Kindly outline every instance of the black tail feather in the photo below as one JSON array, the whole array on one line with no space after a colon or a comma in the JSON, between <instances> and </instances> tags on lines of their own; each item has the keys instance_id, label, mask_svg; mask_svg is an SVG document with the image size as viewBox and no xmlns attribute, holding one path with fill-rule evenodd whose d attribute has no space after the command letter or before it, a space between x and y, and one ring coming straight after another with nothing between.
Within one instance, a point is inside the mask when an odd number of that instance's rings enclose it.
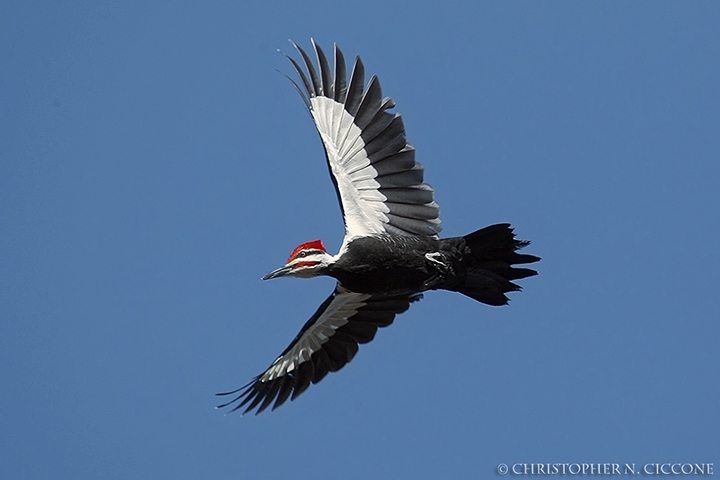
<instances>
[{"instance_id":1,"label":"black tail feather","mask_svg":"<svg viewBox=\"0 0 720 480\"><path fill-rule=\"evenodd\" d=\"M464 236L466 248L463 260L463 265L466 271L465 281L453 289L483 303L496 306L507 304L509 300L505 293L522 290L520 286L512 281L536 275L537 271L527 268L514 268L513 265L533 263L541 260L537 256L517 253L531 242L516 239L510 224L504 223L489 226Z\"/></svg>"}]
</instances>

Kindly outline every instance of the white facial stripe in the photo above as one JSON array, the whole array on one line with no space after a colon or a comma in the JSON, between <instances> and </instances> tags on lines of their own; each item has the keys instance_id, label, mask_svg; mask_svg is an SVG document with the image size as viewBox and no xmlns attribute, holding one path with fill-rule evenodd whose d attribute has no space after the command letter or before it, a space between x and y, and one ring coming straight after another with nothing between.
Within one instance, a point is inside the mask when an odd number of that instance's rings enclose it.
<instances>
[{"instance_id":1,"label":"white facial stripe","mask_svg":"<svg viewBox=\"0 0 720 480\"><path fill-rule=\"evenodd\" d=\"M296 258L289 262L289 265L293 265L292 266L305 263L314 265L319 264L329 257L329 254L323 252L319 252L303 256L297 256Z\"/></svg>"}]
</instances>

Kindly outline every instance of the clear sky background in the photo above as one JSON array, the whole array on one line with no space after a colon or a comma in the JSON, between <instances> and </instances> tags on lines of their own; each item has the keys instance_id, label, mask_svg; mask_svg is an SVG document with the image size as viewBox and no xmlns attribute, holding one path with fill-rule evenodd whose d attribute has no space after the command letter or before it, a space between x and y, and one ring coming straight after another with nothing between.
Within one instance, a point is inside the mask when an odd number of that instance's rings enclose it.
<instances>
[{"instance_id":1,"label":"clear sky background","mask_svg":"<svg viewBox=\"0 0 720 480\"><path fill-rule=\"evenodd\" d=\"M178 479L221 478L466 479L495 478L497 464L522 462L711 463L720 470L720 211L720 2L451 2L53 2L5 1L0 4L0 479ZM308 48L311 35L328 51L336 41L349 59L358 53L396 102L442 210L444 236L458 236L495 222L512 222L519 236L533 241L527 252L543 257L537 277L526 279L508 307L492 308L453 293L431 292L361 349L352 363L276 411L244 417L215 410L215 393L240 387L270 364L334 287L331 279L260 281L261 276L282 264L294 246L320 237L334 253L342 241L342 222L318 136L299 96L281 74L293 71L276 49L292 52L288 37Z\"/></svg>"}]
</instances>

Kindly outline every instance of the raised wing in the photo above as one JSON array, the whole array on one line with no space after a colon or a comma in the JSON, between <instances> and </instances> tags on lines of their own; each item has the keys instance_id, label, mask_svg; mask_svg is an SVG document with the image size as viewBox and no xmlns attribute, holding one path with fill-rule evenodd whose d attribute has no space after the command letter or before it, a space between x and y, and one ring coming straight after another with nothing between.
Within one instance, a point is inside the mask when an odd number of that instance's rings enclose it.
<instances>
[{"instance_id":1,"label":"raised wing","mask_svg":"<svg viewBox=\"0 0 720 480\"><path fill-rule=\"evenodd\" d=\"M436 236L440 229L439 208L433 197L433 189L423 182L424 169L415 159L415 149L406 140L404 125L400 114L386 112L395 106L392 99L383 97L378 79L374 75L370 80L368 86L364 89L364 65L357 56L348 82L345 60L339 48L334 45L334 71L330 68L327 58L320 47L312 40L318 63L317 71L305 51L293 43L301 55L305 70L292 58L288 56L300 79L302 86L290 79L307 104L323 142L329 168L343 212L346 230L344 246L354 237L385 233L400 235Z\"/></svg>"},{"instance_id":2,"label":"raised wing","mask_svg":"<svg viewBox=\"0 0 720 480\"><path fill-rule=\"evenodd\" d=\"M239 402L231 411L236 411L249 403L243 414L257 408L257 414L263 411L275 400L273 410L280 406L289 398L293 400L307 389L311 383L319 383L327 373L337 371L350 361L358 351L358 344L367 343L373 339L378 328L390 325L396 315L407 310L411 302L421 299L421 294L385 297L350 292L338 284L336 289L304 326L294 340L266 371L256 377L248 384L235 391L219 394L223 396L237 394L234 399L217 407L221 408Z\"/></svg>"}]
</instances>

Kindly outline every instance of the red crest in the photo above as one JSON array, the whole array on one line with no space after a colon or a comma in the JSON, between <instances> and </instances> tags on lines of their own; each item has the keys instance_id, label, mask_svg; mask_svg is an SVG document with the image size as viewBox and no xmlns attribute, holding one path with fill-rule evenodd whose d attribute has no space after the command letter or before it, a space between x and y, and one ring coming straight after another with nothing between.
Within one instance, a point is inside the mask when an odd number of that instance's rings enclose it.
<instances>
[{"instance_id":1,"label":"red crest","mask_svg":"<svg viewBox=\"0 0 720 480\"><path fill-rule=\"evenodd\" d=\"M323 252L327 252L327 251L321 240L315 240L313 241L307 242L300 245L293 250L288 259L288 263L294 259L300 251L314 249L318 250L322 250Z\"/></svg>"}]
</instances>

